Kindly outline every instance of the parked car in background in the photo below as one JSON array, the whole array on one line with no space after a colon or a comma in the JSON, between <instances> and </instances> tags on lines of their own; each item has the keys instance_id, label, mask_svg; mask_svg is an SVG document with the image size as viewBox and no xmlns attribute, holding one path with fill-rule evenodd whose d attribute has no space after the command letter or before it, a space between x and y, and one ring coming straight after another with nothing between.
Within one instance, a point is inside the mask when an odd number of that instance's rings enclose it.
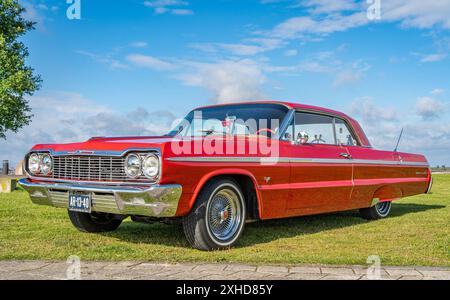
<instances>
[{"instance_id":1,"label":"parked car in background","mask_svg":"<svg viewBox=\"0 0 450 300\"><path fill-rule=\"evenodd\" d=\"M373 149L360 126L355 120L343 113L319 107L283 102L253 102L202 107L190 112L168 135L153 137L97 137L81 143L35 145L25 157L24 168L28 177L19 182L29 193L33 203L68 209L69 217L75 227L82 231L95 232L116 230L125 218L130 217L135 221L149 221L165 218L181 218L187 241L194 247L203 250L222 249L234 245L243 232L246 221L282 218L358 209L364 219L373 220L388 217L392 200L429 192L432 181L429 165L423 155Z\"/></svg>"}]
</instances>

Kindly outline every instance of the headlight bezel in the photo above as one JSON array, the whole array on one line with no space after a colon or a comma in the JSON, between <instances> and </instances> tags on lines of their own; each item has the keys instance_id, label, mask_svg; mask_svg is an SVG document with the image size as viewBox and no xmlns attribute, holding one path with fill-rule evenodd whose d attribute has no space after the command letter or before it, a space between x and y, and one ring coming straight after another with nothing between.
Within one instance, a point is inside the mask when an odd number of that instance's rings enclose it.
<instances>
[{"instance_id":1,"label":"headlight bezel","mask_svg":"<svg viewBox=\"0 0 450 300\"><path fill-rule=\"evenodd\" d=\"M153 180L158 178L160 171L161 163L158 155L157 155L153 153L150 153L142 157L142 173L146 178L151 179ZM151 173L145 170L146 163L150 160L151 158L155 164L156 163L153 167L156 170L152 173Z\"/></svg>"},{"instance_id":2,"label":"headlight bezel","mask_svg":"<svg viewBox=\"0 0 450 300\"><path fill-rule=\"evenodd\" d=\"M27 173L33 176L40 176L47 177L52 174L53 168L53 159L52 155L48 152L30 152L26 157L25 161L24 162L24 168ZM37 168L33 168L31 164L31 163L34 159L36 165L37 162ZM44 166L44 158L48 158L50 162L47 162Z\"/></svg>"},{"instance_id":3,"label":"headlight bezel","mask_svg":"<svg viewBox=\"0 0 450 300\"><path fill-rule=\"evenodd\" d=\"M45 176L47 176L52 173L53 167L53 159L50 154L46 153L45 153L41 155L40 162L40 173ZM49 167L44 161L45 157L49 159ZM46 171L44 171L46 166L48 166L48 170Z\"/></svg>"},{"instance_id":4,"label":"headlight bezel","mask_svg":"<svg viewBox=\"0 0 450 300\"><path fill-rule=\"evenodd\" d=\"M161 173L161 159L159 153L149 152L129 152L125 157L124 163L124 167L125 175L130 179L149 179L155 182L159 180ZM130 157L139 159L139 169L138 174L128 172L129 166L129 161ZM153 173L147 172L149 171L144 170L145 164L149 159L153 159L156 165L154 167L155 169Z\"/></svg>"},{"instance_id":5,"label":"headlight bezel","mask_svg":"<svg viewBox=\"0 0 450 300\"><path fill-rule=\"evenodd\" d=\"M33 175L35 175L39 174L41 167L41 158L39 154L40 153L32 153L28 156L26 166L27 167L27 171L31 173ZM37 161L33 164L37 164L37 166L35 169L31 167L30 163L32 160L37 159Z\"/></svg>"},{"instance_id":6,"label":"headlight bezel","mask_svg":"<svg viewBox=\"0 0 450 300\"><path fill-rule=\"evenodd\" d=\"M125 158L124 165L124 169L125 173L128 178L135 179L139 178L142 174L142 161L140 156L136 153L129 153ZM137 171L134 175L129 173L129 160L131 159L135 159L135 161L139 162L138 170Z\"/></svg>"}]
</instances>

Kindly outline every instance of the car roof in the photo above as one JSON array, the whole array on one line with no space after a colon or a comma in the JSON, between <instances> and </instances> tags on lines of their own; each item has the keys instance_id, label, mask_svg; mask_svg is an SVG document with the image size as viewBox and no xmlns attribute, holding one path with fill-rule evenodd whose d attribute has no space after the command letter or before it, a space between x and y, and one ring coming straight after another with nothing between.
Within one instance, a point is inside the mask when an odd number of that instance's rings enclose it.
<instances>
[{"instance_id":1,"label":"car roof","mask_svg":"<svg viewBox=\"0 0 450 300\"><path fill-rule=\"evenodd\" d=\"M206 108L233 105L258 104L275 104L282 105L290 109L295 109L314 112L322 113L336 116L343 119L347 121L353 129L359 140L361 146L368 147L372 147L367 137L362 129L360 125L357 121L346 114L342 112L322 107L291 102L280 101L266 100L257 100L259 101L235 102L203 106L196 109L201 109Z\"/></svg>"},{"instance_id":2,"label":"car roof","mask_svg":"<svg viewBox=\"0 0 450 300\"><path fill-rule=\"evenodd\" d=\"M347 119L352 119L344 113L330 109L322 107L316 106L297 103L281 101L265 100L261 100L259 101L234 102L218 104L204 106L197 108L200 109L214 107L218 107L231 105L235 105L258 104L275 104L282 105L290 109L309 110L309 111L322 112L335 115Z\"/></svg>"}]
</instances>

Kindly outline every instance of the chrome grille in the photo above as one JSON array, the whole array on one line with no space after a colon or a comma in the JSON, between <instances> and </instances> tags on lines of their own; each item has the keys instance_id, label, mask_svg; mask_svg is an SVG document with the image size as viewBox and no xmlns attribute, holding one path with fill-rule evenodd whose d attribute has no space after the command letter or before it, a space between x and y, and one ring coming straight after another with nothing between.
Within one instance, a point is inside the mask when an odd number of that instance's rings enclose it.
<instances>
[{"instance_id":1,"label":"chrome grille","mask_svg":"<svg viewBox=\"0 0 450 300\"><path fill-rule=\"evenodd\" d=\"M53 159L53 171L52 178L74 180L97 181L127 181L131 180L125 175L124 165L125 157L99 156L55 156Z\"/></svg>"}]
</instances>

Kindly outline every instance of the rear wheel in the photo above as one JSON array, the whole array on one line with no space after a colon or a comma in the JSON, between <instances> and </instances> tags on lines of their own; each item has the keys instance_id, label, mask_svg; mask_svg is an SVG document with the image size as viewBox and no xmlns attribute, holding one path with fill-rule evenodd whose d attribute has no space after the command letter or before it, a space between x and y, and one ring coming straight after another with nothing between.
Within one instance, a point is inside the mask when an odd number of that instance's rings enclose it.
<instances>
[{"instance_id":1,"label":"rear wheel","mask_svg":"<svg viewBox=\"0 0 450 300\"><path fill-rule=\"evenodd\" d=\"M202 250L211 250L228 248L234 245L241 235L243 231L246 217L246 210L244 198L238 185L233 179L216 179L206 184L199 195L193 208L189 215L183 218L183 226L184 232L188 241L192 247Z\"/></svg>"},{"instance_id":2,"label":"rear wheel","mask_svg":"<svg viewBox=\"0 0 450 300\"><path fill-rule=\"evenodd\" d=\"M373 206L369 208L363 208L359 210L361 215L364 219L371 220L375 220L387 217L389 215L391 208L391 203L390 201L386 201L384 202L380 202Z\"/></svg>"},{"instance_id":3,"label":"rear wheel","mask_svg":"<svg viewBox=\"0 0 450 300\"><path fill-rule=\"evenodd\" d=\"M69 210L68 212L70 220L75 227L80 231L93 233L98 232L104 232L113 231L119 227L122 222L122 218L117 218L115 214L101 213L94 212L90 213L86 213L71 211Z\"/></svg>"}]
</instances>

